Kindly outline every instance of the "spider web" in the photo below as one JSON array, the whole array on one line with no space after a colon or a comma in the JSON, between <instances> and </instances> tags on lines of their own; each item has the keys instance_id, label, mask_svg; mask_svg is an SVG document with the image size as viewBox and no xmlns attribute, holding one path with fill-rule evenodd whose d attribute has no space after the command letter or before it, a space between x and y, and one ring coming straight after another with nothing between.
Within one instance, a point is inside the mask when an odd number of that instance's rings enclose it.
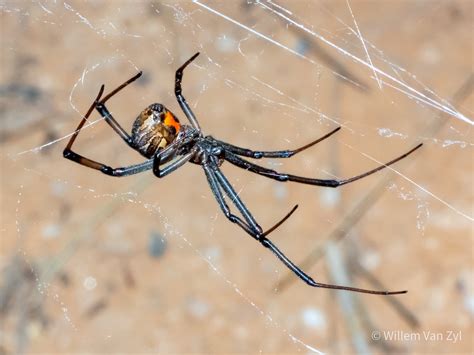
<instances>
[{"instance_id":1,"label":"spider web","mask_svg":"<svg viewBox=\"0 0 474 355\"><path fill-rule=\"evenodd\" d=\"M288 2L264 1L220 2L190 1L87 3L68 1L2 2L2 58L5 63L1 85L2 135L2 284L0 304L3 319L1 345L6 351L79 352L315 352L395 350L462 352L472 351L468 333L473 314L472 259L472 58L472 4L465 2L376 3L356 1L324 2ZM270 253L225 219L214 200L200 167L188 165L161 181L148 173L116 180L61 159L64 146L103 82L107 92L142 69L145 76L109 101L109 109L127 131L137 113L153 101L163 103L185 121L173 94L174 70L197 50L202 53L185 72L182 88L205 133L244 147L272 150L299 147L341 125L339 134L290 160L260 161L264 166L301 175L327 178L352 176L392 159L422 142L424 148L383 172L337 190L278 183L223 165L224 171L261 225L269 227L298 202L301 208L270 237L285 253L319 281L379 289L409 289L409 294L393 301L312 289L297 281ZM123 166L141 161L96 114L82 130L74 150L112 166ZM463 335L460 342L398 341L370 339L377 330L459 332Z\"/></svg>"}]
</instances>

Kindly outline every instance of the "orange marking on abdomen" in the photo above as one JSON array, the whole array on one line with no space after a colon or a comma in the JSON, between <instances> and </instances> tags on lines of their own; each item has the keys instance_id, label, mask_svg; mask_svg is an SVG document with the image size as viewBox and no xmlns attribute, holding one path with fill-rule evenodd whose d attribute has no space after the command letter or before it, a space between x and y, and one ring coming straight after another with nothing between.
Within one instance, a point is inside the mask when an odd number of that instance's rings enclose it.
<instances>
[{"instance_id":1,"label":"orange marking on abdomen","mask_svg":"<svg viewBox=\"0 0 474 355\"><path fill-rule=\"evenodd\" d=\"M173 126L176 130L177 133L180 129L180 124L171 112L166 112L165 115L164 124L167 126Z\"/></svg>"}]
</instances>

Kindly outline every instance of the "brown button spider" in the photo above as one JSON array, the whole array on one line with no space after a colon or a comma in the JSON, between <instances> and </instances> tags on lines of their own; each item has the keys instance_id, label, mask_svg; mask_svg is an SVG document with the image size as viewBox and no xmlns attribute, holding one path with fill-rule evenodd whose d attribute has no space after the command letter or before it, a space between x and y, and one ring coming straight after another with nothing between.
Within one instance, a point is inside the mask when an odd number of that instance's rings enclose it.
<instances>
[{"instance_id":1,"label":"brown button spider","mask_svg":"<svg viewBox=\"0 0 474 355\"><path fill-rule=\"evenodd\" d=\"M313 146L337 132L339 127L320 138L304 146L294 150L272 151L255 151L230 144L216 139L211 136L204 136L197 119L182 94L181 83L184 69L198 56L198 51L175 72L175 95L180 106L191 125L181 124L174 114L161 104L154 103L141 112L135 121L130 135L122 128L105 106L106 102L125 87L139 78L143 72L140 72L102 98L104 91L104 85L102 85L97 96L70 139L63 153L64 157L82 165L98 170L105 174L118 177L131 175L150 170L159 178L163 178L188 162L201 165L213 194L226 217L275 254L278 259L307 284L314 287L345 290L371 294L388 295L405 293L408 291L378 291L320 283L315 281L298 267L266 237L288 219L298 206L296 205L286 216L265 232L257 222L220 169L221 164L225 161L245 170L282 182L293 181L298 183L335 188L361 179L401 160L422 146L421 143L406 153L365 173L344 180L310 178L282 173L260 166L242 157L257 159L266 158L289 158L296 154ZM83 126L95 108L117 134L132 148L148 159L142 163L124 167L114 168L82 156L72 151L72 146ZM242 218L232 213L223 195L228 197L240 213Z\"/></svg>"}]
</instances>

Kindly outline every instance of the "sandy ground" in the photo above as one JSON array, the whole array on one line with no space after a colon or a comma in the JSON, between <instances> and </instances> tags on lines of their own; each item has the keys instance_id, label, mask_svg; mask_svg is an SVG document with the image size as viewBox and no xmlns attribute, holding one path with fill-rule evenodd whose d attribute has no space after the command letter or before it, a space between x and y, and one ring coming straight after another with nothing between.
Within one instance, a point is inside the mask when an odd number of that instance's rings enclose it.
<instances>
[{"instance_id":1,"label":"sandy ground","mask_svg":"<svg viewBox=\"0 0 474 355\"><path fill-rule=\"evenodd\" d=\"M181 1L158 2L2 1L0 7L2 62L0 96L1 128L1 226L0 353L309 353L316 350L332 353L473 353L473 186L472 135L473 7L471 1L350 1L346 1L222 2L203 0L201 4ZM259 161L263 166L300 175L325 178L353 176L391 159L422 142L425 146L393 167L396 173L380 173L336 190L291 183L279 183L224 164L223 170L265 230L299 203L298 211L270 237L286 254L319 281L374 289L409 290L396 298L310 288L294 277L274 256L226 220L216 204L200 167L190 164L160 181L149 172L117 180L63 159L61 151L103 83L108 91L143 69L142 79L109 101L108 108L128 131L138 113L151 102L161 102L185 121L173 94L174 70L197 50L202 53L185 72L183 90L204 131L228 142L255 149L287 149L303 145L339 126L343 127L336 135L292 159ZM143 161L95 114L92 125L82 131L74 148L82 154L117 167ZM370 59L377 71L366 65Z\"/></svg>"}]
</instances>

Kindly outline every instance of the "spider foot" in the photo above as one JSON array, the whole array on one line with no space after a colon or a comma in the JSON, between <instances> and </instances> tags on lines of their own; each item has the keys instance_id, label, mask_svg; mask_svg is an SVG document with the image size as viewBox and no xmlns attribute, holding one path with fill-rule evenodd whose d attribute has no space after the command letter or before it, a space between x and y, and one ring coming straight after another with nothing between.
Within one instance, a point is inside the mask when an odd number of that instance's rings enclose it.
<instances>
[{"instance_id":1,"label":"spider foot","mask_svg":"<svg viewBox=\"0 0 474 355\"><path fill-rule=\"evenodd\" d=\"M298 207L298 205L295 205L290 212L285 215L282 219L269 229L265 232L259 236L259 238L262 242L266 239L265 237L271 233L287 220L296 210Z\"/></svg>"}]
</instances>

